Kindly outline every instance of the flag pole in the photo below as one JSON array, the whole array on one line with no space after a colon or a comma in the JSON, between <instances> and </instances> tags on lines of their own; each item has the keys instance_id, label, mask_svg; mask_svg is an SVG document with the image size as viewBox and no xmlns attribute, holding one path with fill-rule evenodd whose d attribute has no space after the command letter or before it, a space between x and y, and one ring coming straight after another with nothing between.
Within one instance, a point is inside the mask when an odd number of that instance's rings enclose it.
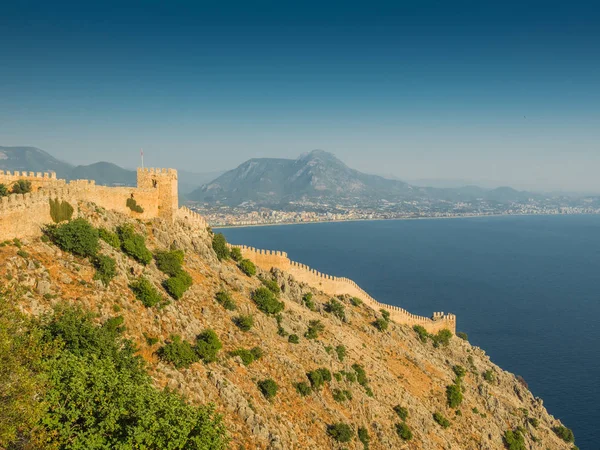
<instances>
[{"instance_id":1,"label":"flag pole","mask_svg":"<svg viewBox=\"0 0 600 450\"><path fill-rule=\"evenodd\" d=\"M140 150L141 160L141 166L143 170L144 167L144 155L142 147Z\"/></svg>"}]
</instances>

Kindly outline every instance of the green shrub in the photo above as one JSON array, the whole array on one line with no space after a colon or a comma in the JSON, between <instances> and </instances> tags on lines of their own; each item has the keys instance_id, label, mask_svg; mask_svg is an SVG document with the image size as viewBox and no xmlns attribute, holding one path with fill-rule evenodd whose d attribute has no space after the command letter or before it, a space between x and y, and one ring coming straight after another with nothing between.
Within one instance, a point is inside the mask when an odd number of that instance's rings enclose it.
<instances>
[{"instance_id":1,"label":"green shrub","mask_svg":"<svg viewBox=\"0 0 600 450\"><path fill-rule=\"evenodd\" d=\"M11 193L14 194L23 194L30 193L32 190L32 186L30 181L21 179L16 181L15 181L13 185L12 186Z\"/></svg>"},{"instance_id":2,"label":"green shrub","mask_svg":"<svg viewBox=\"0 0 600 450\"><path fill-rule=\"evenodd\" d=\"M309 292L309 293L304 294L303 298L303 302L306 307L312 311L316 311L316 306L313 299L313 294Z\"/></svg>"},{"instance_id":3,"label":"green shrub","mask_svg":"<svg viewBox=\"0 0 600 450\"><path fill-rule=\"evenodd\" d=\"M295 344L298 344L299 342L299 337L295 334L290 334L288 338L288 342Z\"/></svg>"},{"instance_id":4,"label":"green shrub","mask_svg":"<svg viewBox=\"0 0 600 450\"><path fill-rule=\"evenodd\" d=\"M331 424L327 426L327 433L330 437L339 442L344 443L350 442L354 438L354 433L352 429L349 425L342 423L334 423L336 424Z\"/></svg>"},{"instance_id":5,"label":"green shrub","mask_svg":"<svg viewBox=\"0 0 600 450\"><path fill-rule=\"evenodd\" d=\"M395 425L396 431L399 437L404 440L407 441L411 440L413 436L411 431L407 424L403 422L401 423L396 423Z\"/></svg>"},{"instance_id":6,"label":"green shrub","mask_svg":"<svg viewBox=\"0 0 600 450\"><path fill-rule=\"evenodd\" d=\"M457 337L463 340L468 341L468 335L466 333L462 332L459 332L455 334Z\"/></svg>"},{"instance_id":7,"label":"green shrub","mask_svg":"<svg viewBox=\"0 0 600 450\"><path fill-rule=\"evenodd\" d=\"M313 390L318 390L323 386L324 382L322 374L319 370L314 370L312 371L311 371L306 374Z\"/></svg>"},{"instance_id":8,"label":"green shrub","mask_svg":"<svg viewBox=\"0 0 600 450\"><path fill-rule=\"evenodd\" d=\"M374 394L370 386L364 386L365 390L365 394L370 397L374 397Z\"/></svg>"},{"instance_id":9,"label":"green shrub","mask_svg":"<svg viewBox=\"0 0 600 450\"><path fill-rule=\"evenodd\" d=\"M347 398L346 393L349 391L343 391L339 389L334 389L332 392L332 396L335 401L340 403L345 401L347 400L351 400L351 395L350 393L350 398Z\"/></svg>"},{"instance_id":10,"label":"green shrub","mask_svg":"<svg viewBox=\"0 0 600 450\"><path fill-rule=\"evenodd\" d=\"M523 434L518 430L507 430L505 433L503 438L505 445L508 450L525 450L527 449L524 438Z\"/></svg>"},{"instance_id":11,"label":"green shrub","mask_svg":"<svg viewBox=\"0 0 600 450\"><path fill-rule=\"evenodd\" d=\"M162 297L159 292L149 280L142 276L135 281L131 283L129 287L133 292L136 298L141 301L143 305L147 307L151 307L161 302L162 301Z\"/></svg>"},{"instance_id":12,"label":"green shrub","mask_svg":"<svg viewBox=\"0 0 600 450\"><path fill-rule=\"evenodd\" d=\"M126 207L128 207L131 211L139 213L143 213L144 209L139 205L137 203L135 199L131 197L128 197L126 201Z\"/></svg>"},{"instance_id":13,"label":"green shrub","mask_svg":"<svg viewBox=\"0 0 600 450\"><path fill-rule=\"evenodd\" d=\"M232 356L239 356L242 360L243 364L246 366L250 365L255 359L254 355L250 350L242 349L238 349L229 353Z\"/></svg>"},{"instance_id":14,"label":"green shrub","mask_svg":"<svg viewBox=\"0 0 600 450\"><path fill-rule=\"evenodd\" d=\"M393 409L400 419L404 421L408 418L408 412L407 408L403 407L399 405L396 405Z\"/></svg>"},{"instance_id":15,"label":"green shrub","mask_svg":"<svg viewBox=\"0 0 600 450\"><path fill-rule=\"evenodd\" d=\"M441 413L437 412L433 414L433 417L434 421L444 428L449 428L450 424L449 420L444 417Z\"/></svg>"},{"instance_id":16,"label":"green shrub","mask_svg":"<svg viewBox=\"0 0 600 450\"><path fill-rule=\"evenodd\" d=\"M382 318L377 318L373 323L373 324L378 330L382 332L387 330L389 326L389 322L386 320Z\"/></svg>"},{"instance_id":17,"label":"green shrub","mask_svg":"<svg viewBox=\"0 0 600 450\"><path fill-rule=\"evenodd\" d=\"M99 238L103 240L108 243L108 244L114 248L119 249L121 246L121 242L118 235L117 234L110 231L105 228L99 228L98 230Z\"/></svg>"},{"instance_id":18,"label":"green shrub","mask_svg":"<svg viewBox=\"0 0 600 450\"><path fill-rule=\"evenodd\" d=\"M280 287L275 280L271 280L260 277L259 279L266 288L270 290L273 294L277 296L281 293L281 289Z\"/></svg>"},{"instance_id":19,"label":"green shrub","mask_svg":"<svg viewBox=\"0 0 600 450\"><path fill-rule=\"evenodd\" d=\"M427 342L427 340L430 336L430 335L425 329L425 328L419 325L415 325L414 324L413 329L417 334L419 338L422 342Z\"/></svg>"},{"instance_id":20,"label":"green shrub","mask_svg":"<svg viewBox=\"0 0 600 450\"><path fill-rule=\"evenodd\" d=\"M158 356L164 361L172 364L177 368L186 368L199 360L198 354L190 343L184 340L183 341L179 335L173 335L169 341L157 351Z\"/></svg>"},{"instance_id":21,"label":"green shrub","mask_svg":"<svg viewBox=\"0 0 600 450\"><path fill-rule=\"evenodd\" d=\"M50 215L54 223L59 223L65 221L71 220L73 215L74 211L73 207L65 200L61 201L57 198L55 199L49 199L50 209Z\"/></svg>"},{"instance_id":22,"label":"green shrub","mask_svg":"<svg viewBox=\"0 0 600 450\"><path fill-rule=\"evenodd\" d=\"M168 275L172 277L177 276L182 269L182 265L184 260L184 252L181 250L175 250L171 251L160 251L154 254L154 258L157 266L159 270Z\"/></svg>"},{"instance_id":23,"label":"green shrub","mask_svg":"<svg viewBox=\"0 0 600 450\"><path fill-rule=\"evenodd\" d=\"M198 356L201 359L206 363L215 362L218 351L222 348L222 344L217 335L213 330L207 329L197 336L196 345L195 349Z\"/></svg>"},{"instance_id":24,"label":"green shrub","mask_svg":"<svg viewBox=\"0 0 600 450\"><path fill-rule=\"evenodd\" d=\"M152 261L153 257L151 252L147 249L144 236L135 232L134 227L130 224L125 224L117 227L117 233L121 243L121 248L125 254L126 254L142 264L147 265Z\"/></svg>"},{"instance_id":25,"label":"green shrub","mask_svg":"<svg viewBox=\"0 0 600 450\"><path fill-rule=\"evenodd\" d=\"M9 195L9 192L7 186L4 184L0 183L0 197L5 197Z\"/></svg>"},{"instance_id":26,"label":"green shrub","mask_svg":"<svg viewBox=\"0 0 600 450\"><path fill-rule=\"evenodd\" d=\"M84 219L80 218L69 222L57 225L50 225L46 227L45 232L53 243L63 250L78 256L89 257L96 255L99 249L98 232L89 222Z\"/></svg>"},{"instance_id":27,"label":"green shrub","mask_svg":"<svg viewBox=\"0 0 600 450\"><path fill-rule=\"evenodd\" d=\"M278 314L275 316L278 328L278 335L284 337L288 336L288 334L282 326L283 318L281 314Z\"/></svg>"},{"instance_id":28,"label":"green shrub","mask_svg":"<svg viewBox=\"0 0 600 450\"><path fill-rule=\"evenodd\" d=\"M317 339L321 333L325 330L325 326L322 324L320 320L310 320L309 323L308 329L304 336L305 336L306 339Z\"/></svg>"},{"instance_id":29,"label":"green shrub","mask_svg":"<svg viewBox=\"0 0 600 450\"><path fill-rule=\"evenodd\" d=\"M225 236L221 233L213 234L212 243L212 247L215 252L218 259L221 260L226 260L230 257L230 253Z\"/></svg>"},{"instance_id":30,"label":"green shrub","mask_svg":"<svg viewBox=\"0 0 600 450\"><path fill-rule=\"evenodd\" d=\"M159 341L158 337L148 335L145 333L143 333L144 337L145 337L146 343L148 346L152 346L158 343Z\"/></svg>"},{"instance_id":31,"label":"green shrub","mask_svg":"<svg viewBox=\"0 0 600 450\"><path fill-rule=\"evenodd\" d=\"M452 336L452 332L448 329L444 329L440 331L437 334L432 336L433 342L435 347L439 347L440 345L447 346Z\"/></svg>"},{"instance_id":32,"label":"green shrub","mask_svg":"<svg viewBox=\"0 0 600 450\"><path fill-rule=\"evenodd\" d=\"M299 382L294 384L294 388L295 387L297 392L302 396L308 396L311 392L311 387L305 382Z\"/></svg>"},{"instance_id":33,"label":"green shrub","mask_svg":"<svg viewBox=\"0 0 600 450\"><path fill-rule=\"evenodd\" d=\"M380 312L384 320L388 321L389 323L390 319L390 312L388 310L384 309L380 309Z\"/></svg>"},{"instance_id":34,"label":"green shrub","mask_svg":"<svg viewBox=\"0 0 600 450\"><path fill-rule=\"evenodd\" d=\"M284 309L284 303L277 300L274 294L268 289L264 287L260 287L256 289L252 295L252 299L255 303L260 311L266 314L270 314L272 315L277 314Z\"/></svg>"},{"instance_id":35,"label":"green shrub","mask_svg":"<svg viewBox=\"0 0 600 450\"><path fill-rule=\"evenodd\" d=\"M368 379L365 371L361 364L356 363L352 365L352 367L356 374L356 378L358 382L361 386L366 387L368 384Z\"/></svg>"},{"instance_id":36,"label":"green shrub","mask_svg":"<svg viewBox=\"0 0 600 450\"><path fill-rule=\"evenodd\" d=\"M345 315L345 308L343 304L339 301L335 299L331 298L329 302L325 304L325 310L335 316L341 320L345 320L346 316Z\"/></svg>"},{"instance_id":37,"label":"green shrub","mask_svg":"<svg viewBox=\"0 0 600 450\"><path fill-rule=\"evenodd\" d=\"M459 365L455 365L454 367L453 365L453 370L457 377L460 378L464 377L466 373L466 369L463 367Z\"/></svg>"},{"instance_id":38,"label":"green shrub","mask_svg":"<svg viewBox=\"0 0 600 450\"><path fill-rule=\"evenodd\" d=\"M490 383L494 383L496 379L494 372L491 369L487 369L483 374L483 376L484 380Z\"/></svg>"},{"instance_id":39,"label":"green shrub","mask_svg":"<svg viewBox=\"0 0 600 450\"><path fill-rule=\"evenodd\" d=\"M278 384L272 379L264 379L257 383L258 387L261 392L267 399L271 399L275 397L278 389Z\"/></svg>"},{"instance_id":40,"label":"green shrub","mask_svg":"<svg viewBox=\"0 0 600 450\"><path fill-rule=\"evenodd\" d=\"M357 297L352 297L350 300L350 301L352 305L357 307L362 305L362 303L363 303L361 299Z\"/></svg>"},{"instance_id":41,"label":"green shrub","mask_svg":"<svg viewBox=\"0 0 600 450\"><path fill-rule=\"evenodd\" d=\"M456 383L447 386L446 390L447 402L450 408L456 408L462 403L463 397L461 388L460 384Z\"/></svg>"},{"instance_id":42,"label":"green shrub","mask_svg":"<svg viewBox=\"0 0 600 450\"><path fill-rule=\"evenodd\" d=\"M345 378L347 382L352 383L356 382L356 373L354 372L341 371L342 374Z\"/></svg>"},{"instance_id":43,"label":"green shrub","mask_svg":"<svg viewBox=\"0 0 600 450\"><path fill-rule=\"evenodd\" d=\"M215 299L218 303L226 309L232 311L236 309L236 305L231 296L227 291L222 290L222 291L217 292Z\"/></svg>"},{"instance_id":44,"label":"green shrub","mask_svg":"<svg viewBox=\"0 0 600 450\"><path fill-rule=\"evenodd\" d=\"M187 290L193 283L192 277L185 271L181 270L176 275L169 278L163 282L163 286L169 295L173 298L177 300L181 298Z\"/></svg>"},{"instance_id":45,"label":"green shrub","mask_svg":"<svg viewBox=\"0 0 600 450\"><path fill-rule=\"evenodd\" d=\"M344 362L343 361L347 353L346 348L344 345L340 345L336 346L336 351L338 358L340 362Z\"/></svg>"},{"instance_id":46,"label":"green shrub","mask_svg":"<svg viewBox=\"0 0 600 450\"><path fill-rule=\"evenodd\" d=\"M28 259L30 256L30 254L24 250L21 249L17 251L17 255L23 257L21 258Z\"/></svg>"},{"instance_id":47,"label":"green shrub","mask_svg":"<svg viewBox=\"0 0 600 450\"><path fill-rule=\"evenodd\" d=\"M94 278L100 280L106 286L108 286L110 282L116 275L116 261L112 257L100 254L93 257L92 262L96 270Z\"/></svg>"},{"instance_id":48,"label":"green shrub","mask_svg":"<svg viewBox=\"0 0 600 450\"><path fill-rule=\"evenodd\" d=\"M572 430L562 425L554 427L552 429L557 436L566 442L571 443L573 443L575 439Z\"/></svg>"},{"instance_id":49,"label":"green shrub","mask_svg":"<svg viewBox=\"0 0 600 450\"><path fill-rule=\"evenodd\" d=\"M367 450L369 449L370 437L367 428L363 427L359 427L358 430L358 437L360 441L363 445L363 450Z\"/></svg>"},{"instance_id":50,"label":"green shrub","mask_svg":"<svg viewBox=\"0 0 600 450\"><path fill-rule=\"evenodd\" d=\"M253 262L248 259L243 259L239 262L238 266L241 271L245 274L250 277L254 276L256 273L256 267Z\"/></svg>"},{"instance_id":51,"label":"green shrub","mask_svg":"<svg viewBox=\"0 0 600 450\"><path fill-rule=\"evenodd\" d=\"M230 251L230 255L233 260L237 262L240 262L243 258L240 248L236 247L233 247Z\"/></svg>"},{"instance_id":52,"label":"green shrub","mask_svg":"<svg viewBox=\"0 0 600 450\"><path fill-rule=\"evenodd\" d=\"M316 370L321 374L322 381L325 382L331 382L332 380L332 375L329 369L325 368L320 368Z\"/></svg>"},{"instance_id":53,"label":"green shrub","mask_svg":"<svg viewBox=\"0 0 600 450\"><path fill-rule=\"evenodd\" d=\"M539 420L536 418L530 417L528 420L531 425L535 428L537 428L539 425Z\"/></svg>"},{"instance_id":54,"label":"green shrub","mask_svg":"<svg viewBox=\"0 0 600 450\"><path fill-rule=\"evenodd\" d=\"M251 315L240 315L232 319L234 323L240 330L241 330L245 332L249 331L253 326L254 325L253 316Z\"/></svg>"}]
</instances>

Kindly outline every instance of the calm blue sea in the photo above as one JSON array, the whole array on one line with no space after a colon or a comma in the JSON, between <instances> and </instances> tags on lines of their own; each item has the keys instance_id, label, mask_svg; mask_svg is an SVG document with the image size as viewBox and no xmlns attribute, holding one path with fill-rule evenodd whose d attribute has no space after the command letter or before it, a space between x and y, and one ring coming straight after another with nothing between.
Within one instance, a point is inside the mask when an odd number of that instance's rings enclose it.
<instances>
[{"instance_id":1,"label":"calm blue sea","mask_svg":"<svg viewBox=\"0 0 600 450\"><path fill-rule=\"evenodd\" d=\"M577 445L582 449L598 449L600 440L600 283L600 216L535 216L531 217L508 217L331 223L301 225L221 229L230 242L286 251L292 259L307 264L324 273L352 278L378 300L403 307L417 314L430 315L434 310L457 314L458 330L468 333L470 341L486 350L494 362L507 370L524 377L534 395L542 397L548 410L574 430Z\"/></svg>"}]
</instances>

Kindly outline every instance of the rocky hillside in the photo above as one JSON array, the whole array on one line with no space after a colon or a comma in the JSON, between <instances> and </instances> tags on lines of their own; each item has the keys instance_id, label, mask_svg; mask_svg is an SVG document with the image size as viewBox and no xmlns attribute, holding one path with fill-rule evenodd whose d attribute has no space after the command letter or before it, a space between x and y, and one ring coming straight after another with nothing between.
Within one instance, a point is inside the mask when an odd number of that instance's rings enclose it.
<instances>
[{"instance_id":1,"label":"rocky hillside","mask_svg":"<svg viewBox=\"0 0 600 450\"><path fill-rule=\"evenodd\" d=\"M118 315L124 318L125 334L136 343L156 387L174 389L195 404L214 403L223 417L231 438L231 449L389 449L393 448L416 449L571 449L573 445L560 439L553 429L562 430L561 423L546 411L541 400L530 393L523 381L492 363L484 351L453 335L447 340L421 334L409 327L388 322L385 317L361 304L357 299L341 298L333 301L311 286L301 285L282 272L246 275L239 266L251 273L242 263L216 257L211 230L197 229L183 219L172 225L158 220L146 223L132 222L137 232L144 235L150 251L184 250L183 267L193 282L178 301L169 297L162 286L168 277L153 261L143 265L104 241L100 241L100 253L116 260L116 275L107 286L94 278L96 270L87 259L65 252L45 238L6 244L0 247L0 277L6 299L26 313L37 316L52 312L53 306L65 301L97 314L98 324ZM163 349L177 335L192 344L207 329L214 330L223 346L209 362L179 359ZM86 218L95 226L111 230L129 220L117 214L84 204ZM163 299L156 305L146 308L129 287L142 276L150 281ZM256 291L263 286L276 293L277 301L266 308Z\"/></svg>"}]
</instances>

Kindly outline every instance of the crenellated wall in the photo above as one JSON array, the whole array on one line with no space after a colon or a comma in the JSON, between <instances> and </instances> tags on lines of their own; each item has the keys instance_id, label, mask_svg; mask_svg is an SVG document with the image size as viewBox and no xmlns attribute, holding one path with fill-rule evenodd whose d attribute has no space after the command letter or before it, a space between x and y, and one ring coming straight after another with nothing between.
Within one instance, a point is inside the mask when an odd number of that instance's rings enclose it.
<instances>
[{"instance_id":1,"label":"crenellated wall","mask_svg":"<svg viewBox=\"0 0 600 450\"><path fill-rule=\"evenodd\" d=\"M443 329L448 329L454 333L456 332L456 316L452 314L445 314L441 312L434 312L431 318L415 315L402 308L378 302L352 280L344 277L336 277L321 273L303 264L290 260L285 252L256 249L242 245L231 246L240 248L242 255L264 270L269 270L277 268L291 274L297 281L302 282L321 290L327 294L333 296L346 294L357 297L376 310L384 309L390 312L391 319L398 323L423 326L428 332L435 333Z\"/></svg>"},{"instance_id":2,"label":"crenellated wall","mask_svg":"<svg viewBox=\"0 0 600 450\"><path fill-rule=\"evenodd\" d=\"M6 172L0 170L0 183L10 187L15 181L23 179L30 181L32 185L32 192L27 194L13 194L7 197L0 197L0 241L16 238L39 236L44 226L52 222L50 215L50 199L57 199L68 201L74 209L74 217L78 216L78 202L83 201L92 202L106 209L117 211L142 220L150 219L159 217L170 221L174 220L178 212L177 170L173 169L138 169L138 187L112 187L96 185L94 180L75 180L68 182L56 178L55 174L44 173ZM143 212L134 212L127 205L128 198L132 198L143 208Z\"/></svg>"}]
</instances>

